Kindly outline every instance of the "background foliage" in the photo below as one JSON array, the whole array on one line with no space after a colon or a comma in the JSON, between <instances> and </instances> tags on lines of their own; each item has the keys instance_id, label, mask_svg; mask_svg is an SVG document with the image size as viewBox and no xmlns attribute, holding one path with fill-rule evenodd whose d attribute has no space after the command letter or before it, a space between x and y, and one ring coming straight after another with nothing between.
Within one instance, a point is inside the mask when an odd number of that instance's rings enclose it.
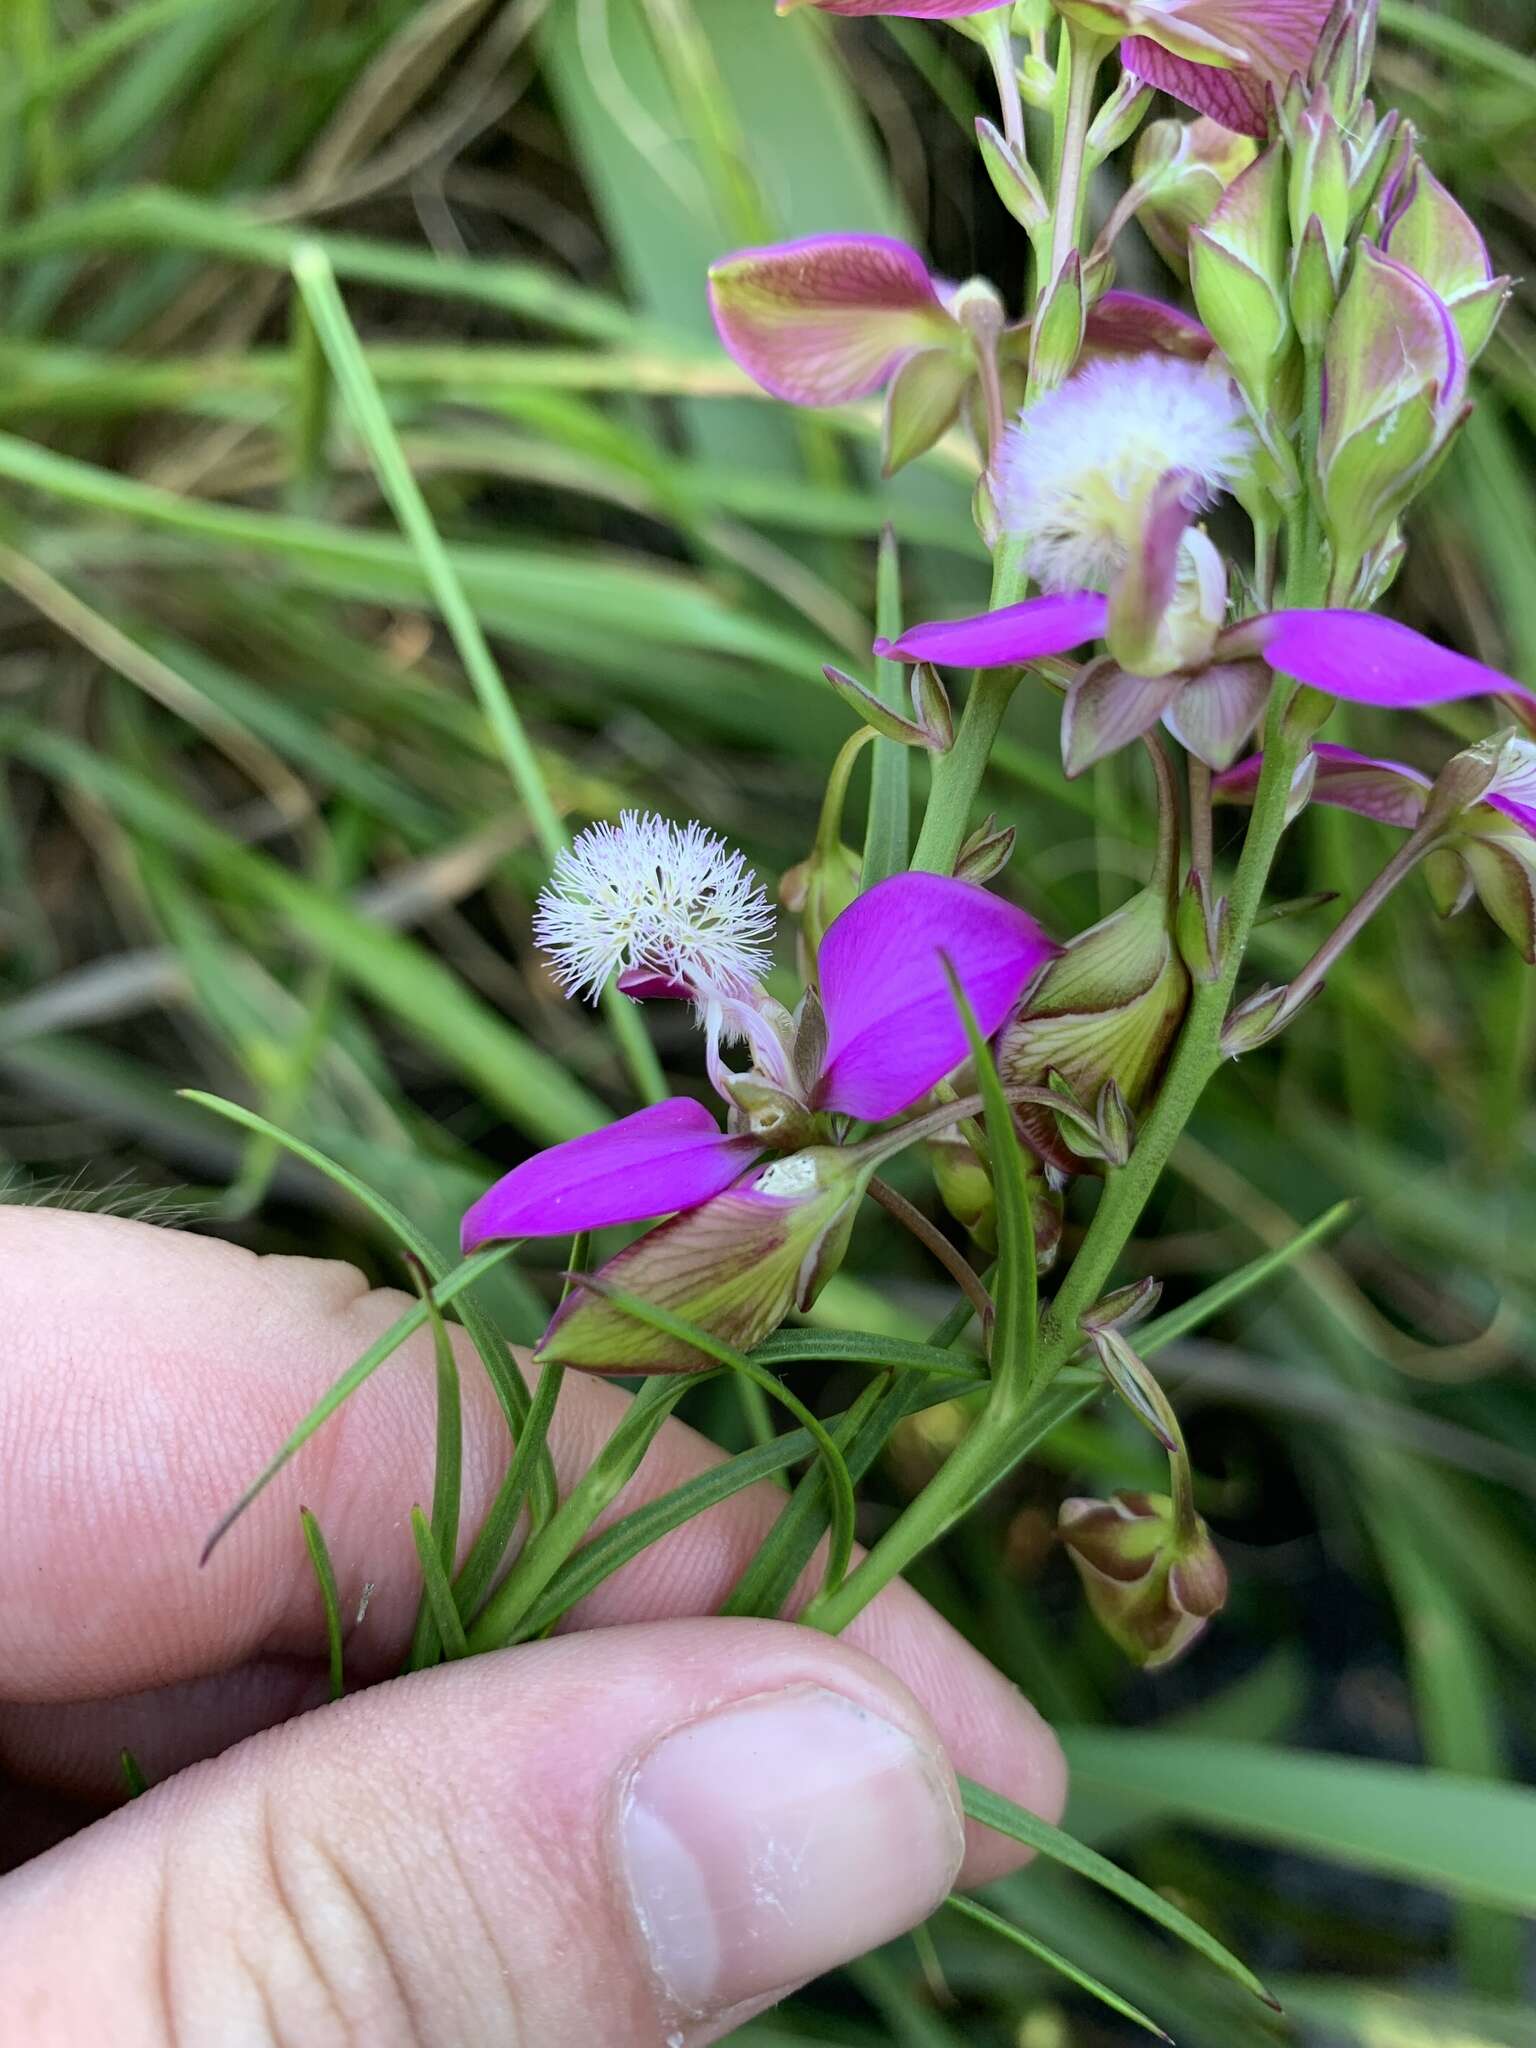
<instances>
[{"instance_id":1,"label":"background foliage","mask_svg":"<svg viewBox=\"0 0 1536 2048\"><path fill-rule=\"evenodd\" d=\"M288 277L306 237L325 245L409 461L487 635L557 810L576 824L632 802L709 820L774 880L808 849L825 770L850 721L819 678L827 658L866 674L877 530L896 521L911 615L973 609L986 595L962 463L941 452L890 486L877 482L873 412L805 422L756 398L713 344L701 289L706 262L732 245L840 227L908 233L952 276L984 269L1016 299L1023 250L976 171L969 129L983 81L966 43L912 23L774 17L766 0L10 0L0 91L0 1131L7 1191L154 1205L263 1247L345 1256L391 1279L386 1245L329 1182L174 1094L205 1086L297 1128L396 1200L446 1252L465 1202L522 1153L634 1104L602 1021L561 1002L529 949L528 908L547 866L411 541L402 536ZM1353 1195L1356 1219L1266 1291L1164 1355L1235 1583L1233 1607L1185 1666L1154 1681L1129 1677L1087 1619L1048 1534L1058 1496L1155 1479L1136 1426L1101 1413L1060 1426L1021 1480L923 1568L923 1588L1066 1728L1078 1786L1069 1823L1197 1914L1278 1982L1288 2018L1271 2022L1202 1966L1054 1869L999 1888L996 1904L1202 2048L1286 2038L1400 2048L1534 2043L1527 1915L1536 1909L1530 1796L1509 1789L1536 1747L1535 976L1474 916L1444 928L1410 887L1357 945L1320 1006L1213 1088L1132 1255L1179 1299ZM1536 329L1518 298L1481 370L1480 408L1422 515L1396 605L1410 621L1536 683ZM1386 0L1378 90L1422 126L1433 163L1488 232L1496 269L1528 274L1536 229L1536 41L1526 0ZM1088 2044L1132 2035L976 1925L950 1916L744 2031L751 2043ZM1059 933L1087 925L1146 874L1148 799L1129 757L1065 784L1046 695L1017 701L988 796L1020 838L1009 886ZM854 1279L829 1288L816 1319L920 1336L942 1295L875 1218ZM1389 843L1359 818L1309 812L1288 855L1292 896L1363 883ZM509 1333L533 1336L552 1302L555 1248L484 1283ZM870 1497L898 1500L962 1424L948 1409L912 1423ZM1277 980L1307 956L1329 912L1264 926L1261 962ZM1445 739L1353 714L1352 742L1437 762ZM689 1082L692 1038L657 1005L648 1016L668 1072ZM801 1394L840 1408L852 1382L822 1367L797 1374ZM745 1425L711 1388L695 1419L735 1446ZM1122 282L1160 277L1139 241Z\"/></svg>"}]
</instances>

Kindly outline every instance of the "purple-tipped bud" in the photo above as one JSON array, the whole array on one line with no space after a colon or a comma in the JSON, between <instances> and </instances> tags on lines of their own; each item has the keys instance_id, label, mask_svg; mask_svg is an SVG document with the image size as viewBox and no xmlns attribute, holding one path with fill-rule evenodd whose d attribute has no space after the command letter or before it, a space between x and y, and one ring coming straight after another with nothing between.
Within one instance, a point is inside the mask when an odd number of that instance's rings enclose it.
<instances>
[{"instance_id":1,"label":"purple-tipped bud","mask_svg":"<svg viewBox=\"0 0 1536 2048\"><path fill-rule=\"evenodd\" d=\"M1020 1016L1005 1027L996 1044L997 1067L1006 1086L1040 1086L1059 1082L1084 1105L1100 1105L1107 1083L1115 1082L1121 1105L1135 1111L1148 1097L1183 1017L1189 994L1189 975L1172 941L1166 893L1156 886L1143 891L1111 916L1072 940L1045 972ZM1016 1112L1023 1137L1040 1157L1067 1174L1082 1170L1082 1153L1066 1140L1059 1117L1043 1105L1025 1103ZM1117 1127L1109 1136L1129 1137Z\"/></svg>"},{"instance_id":2,"label":"purple-tipped bud","mask_svg":"<svg viewBox=\"0 0 1536 2048\"><path fill-rule=\"evenodd\" d=\"M917 252L899 241L874 235L827 235L733 253L710 267L710 305L723 346L754 380L773 395L801 405L822 406L850 402L883 387L908 357L920 351L942 350L968 361L969 342Z\"/></svg>"},{"instance_id":3,"label":"purple-tipped bud","mask_svg":"<svg viewBox=\"0 0 1536 2048\"><path fill-rule=\"evenodd\" d=\"M601 1284L686 1320L737 1350L749 1350L776 1328L793 1306L808 1307L840 1261L870 1169L836 1148L814 1147L776 1159L737 1186L649 1232L605 1264L596 1277ZM536 1351L540 1359L598 1373L657 1373L702 1370L715 1362L708 1354L644 1321L602 1293L577 1285L558 1309Z\"/></svg>"},{"instance_id":4,"label":"purple-tipped bud","mask_svg":"<svg viewBox=\"0 0 1536 2048\"><path fill-rule=\"evenodd\" d=\"M1417 162L1394 196L1393 210L1384 225L1382 246L1386 254L1418 275L1447 306L1456 324L1468 362L1474 362L1487 344L1509 295L1510 278L1495 276L1484 239L1465 212L1422 162Z\"/></svg>"},{"instance_id":5,"label":"purple-tipped bud","mask_svg":"<svg viewBox=\"0 0 1536 2048\"><path fill-rule=\"evenodd\" d=\"M1257 413L1266 413L1292 345L1292 329L1288 305L1287 244L1287 180L1284 149L1276 143L1235 179L1203 227L1195 230L1190 237L1191 284L1199 313Z\"/></svg>"},{"instance_id":6,"label":"purple-tipped bud","mask_svg":"<svg viewBox=\"0 0 1536 2048\"><path fill-rule=\"evenodd\" d=\"M1072 1559L1096 1619L1131 1661L1148 1670L1164 1667L1188 1649L1227 1600L1228 1584L1225 1568L1203 1521L1182 1537L1178 1531L1173 1501L1166 1496L1135 1492L1114 1495L1108 1502L1079 1498L1062 1502L1057 1530Z\"/></svg>"},{"instance_id":7,"label":"purple-tipped bud","mask_svg":"<svg viewBox=\"0 0 1536 2048\"><path fill-rule=\"evenodd\" d=\"M1191 232L1207 222L1233 181L1256 159L1257 143L1250 137L1240 135L1203 116L1189 123L1167 118L1150 124L1138 140L1132 165L1134 181L1146 191L1136 216L1169 267L1183 278L1189 273L1188 243Z\"/></svg>"},{"instance_id":8,"label":"purple-tipped bud","mask_svg":"<svg viewBox=\"0 0 1536 2048\"><path fill-rule=\"evenodd\" d=\"M1424 485L1465 415L1468 362L1455 323L1443 301L1412 271L1367 242L1361 244L1327 336L1324 358L1324 406L1318 457L1325 524L1336 555L1336 589L1355 574L1364 557L1385 538L1398 515Z\"/></svg>"}]
</instances>

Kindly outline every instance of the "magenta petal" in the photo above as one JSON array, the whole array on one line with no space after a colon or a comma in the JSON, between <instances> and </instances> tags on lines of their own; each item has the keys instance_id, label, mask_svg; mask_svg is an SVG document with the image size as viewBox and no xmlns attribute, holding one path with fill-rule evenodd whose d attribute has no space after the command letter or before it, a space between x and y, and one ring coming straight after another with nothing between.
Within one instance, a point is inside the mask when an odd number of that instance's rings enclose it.
<instances>
[{"instance_id":1,"label":"magenta petal","mask_svg":"<svg viewBox=\"0 0 1536 2048\"><path fill-rule=\"evenodd\" d=\"M693 1208L727 1188L762 1151L754 1140L725 1136L706 1107L690 1099L671 1099L535 1155L498 1181L466 1214L460 1231L465 1254L489 1242L510 1238L562 1236Z\"/></svg>"},{"instance_id":2,"label":"magenta petal","mask_svg":"<svg viewBox=\"0 0 1536 2048\"><path fill-rule=\"evenodd\" d=\"M1416 708L1477 695L1513 693L1530 698L1532 693L1510 677L1445 648L1400 623L1376 615L1346 610L1280 611L1257 623L1263 653L1273 668L1346 701L1393 708Z\"/></svg>"},{"instance_id":3,"label":"magenta petal","mask_svg":"<svg viewBox=\"0 0 1536 2048\"><path fill-rule=\"evenodd\" d=\"M878 1122L910 1106L965 1060L968 1042L943 963L948 958L986 1036L998 1029L1032 975L1060 950L1027 914L975 884L925 872L894 875L860 897L829 926L819 952L819 974L828 1035L817 1105Z\"/></svg>"},{"instance_id":4,"label":"magenta petal","mask_svg":"<svg viewBox=\"0 0 1536 2048\"><path fill-rule=\"evenodd\" d=\"M1312 749L1314 771L1309 800L1345 809L1394 827L1410 830L1419 823L1431 778L1402 763L1368 756L1332 743L1315 742ZM1263 759L1256 754L1214 778L1213 790L1223 801L1252 803Z\"/></svg>"},{"instance_id":5,"label":"magenta petal","mask_svg":"<svg viewBox=\"0 0 1536 2048\"><path fill-rule=\"evenodd\" d=\"M910 628L895 640L877 640L873 649L876 655L955 666L1002 667L1068 651L1103 635L1108 617L1108 598L1094 591L1078 591L1040 597L960 620L931 622Z\"/></svg>"},{"instance_id":6,"label":"magenta petal","mask_svg":"<svg viewBox=\"0 0 1536 2048\"><path fill-rule=\"evenodd\" d=\"M1268 89L1265 81L1253 71L1203 65L1170 52L1148 37L1138 36L1125 39L1120 46L1121 61L1128 72L1237 133L1263 138L1268 132Z\"/></svg>"},{"instance_id":7,"label":"magenta petal","mask_svg":"<svg viewBox=\"0 0 1536 2048\"><path fill-rule=\"evenodd\" d=\"M1490 806L1507 816L1532 837L1536 839L1536 807L1496 794L1486 799Z\"/></svg>"},{"instance_id":8,"label":"magenta petal","mask_svg":"<svg viewBox=\"0 0 1536 2048\"><path fill-rule=\"evenodd\" d=\"M883 386L905 357L918 349L959 346L963 334L944 306L920 254L900 241L876 235L821 235L783 244L737 251L711 266L708 297L716 326L726 350L764 390L796 404L820 406L850 402Z\"/></svg>"}]
</instances>

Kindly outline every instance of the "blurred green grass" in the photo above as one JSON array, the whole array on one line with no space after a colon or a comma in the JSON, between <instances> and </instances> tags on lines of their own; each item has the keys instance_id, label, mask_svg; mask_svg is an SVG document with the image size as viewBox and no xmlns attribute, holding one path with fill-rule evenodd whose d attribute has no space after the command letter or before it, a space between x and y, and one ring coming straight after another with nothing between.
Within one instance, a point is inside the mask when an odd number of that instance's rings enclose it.
<instances>
[{"instance_id":1,"label":"blurred green grass","mask_svg":"<svg viewBox=\"0 0 1536 2048\"><path fill-rule=\"evenodd\" d=\"M385 1278L384 1237L326 1181L175 1097L200 1085L299 1129L398 1203L445 1252L466 1199L525 1150L635 1102L602 1021L560 1002L529 947L528 912L547 862L412 547L397 528L288 276L305 240L327 251L394 428L563 820L649 804L726 830L772 881L808 849L823 775L849 721L818 675L828 657L865 673L879 527L897 525L908 611L962 609L985 594L963 471L939 458L882 485L870 415L801 422L750 394L713 345L701 285L708 259L739 242L846 227L914 234L951 275L980 267L1015 289L1020 251L972 164L967 124L981 88L967 45L916 24L775 18L764 0L136 0L12 0L0 92L0 1170L9 1191L176 1202L250 1244L352 1257ZM1083 1725L1078 1825L1287 1982L1293 2039L1530 2044L1530 1839L1512 1839L1505 1886L1487 1884L1499 1824L1530 1827L1508 1783L1535 1754L1536 977L1474 915L1442 927L1412 888L1374 925L1321 1006L1214 1088L1132 1255L1178 1299L1352 1194L1362 1219L1169 1361L1237 1583L1233 1610L1190 1664L1156 1685L1126 1679L1038 1538L1057 1495L1143 1477L1141 1446L1113 1417L1064 1424L1018 1488L923 1568L924 1589L1056 1716ZM1536 330L1519 295L1481 373L1480 410L1421 515L1396 604L1412 622L1536 682ZM1536 227L1536 32L1525 0L1386 6L1378 95L1404 108L1509 273L1529 274ZM1066 2044L1131 2038L1013 1950L953 1917L745 2031L744 2041ZM1133 767L1065 785L1045 695L1016 707L988 797L1020 836L1010 887L1066 933L1143 874L1151 831ZM1022 1924L1205 2048L1285 2037L1108 1905L1042 1870L1000 1896ZM935 1293L872 1218L825 1315L912 1335ZM1387 843L1362 821L1317 813L1295 835L1282 894L1359 886ZM1448 710L1439 731L1354 715L1350 740L1432 764L1476 715ZM537 1330L555 1275L500 1267L486 1294L513 1335ZM1260 966L1280 976L1316 943L1318 918L1265 926ZM1197 1806L1168 1794L1156 1742L1204 1743ZM647 1021L674 1083L699 1085L691 1036L655 1005ZM1299 1752L1318 1748L1370 1762L1330 1785ZM722 1404L699 1418L733 1444L740 1421ZM914 1427L903 1460L937 1454Z\"/></svg>"}]
</instances>

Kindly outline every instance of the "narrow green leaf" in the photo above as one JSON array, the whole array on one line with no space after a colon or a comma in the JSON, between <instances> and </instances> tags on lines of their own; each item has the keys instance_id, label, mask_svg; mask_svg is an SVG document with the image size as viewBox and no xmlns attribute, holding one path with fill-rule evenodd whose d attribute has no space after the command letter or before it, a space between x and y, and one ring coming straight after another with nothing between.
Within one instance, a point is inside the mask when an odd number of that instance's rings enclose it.
<instances>
[{"instance_id":1,"label":"narrow green leaf","mask_svg":"<svg viewBox=\"0 0 1536 2048\"><path fill-rule=\"evenodd\" d=\"M444 1280L448 1269L432 1244L399 1209L355 1175L312 1146L246 1108L204 1091L182 1090L181 1097L268 1138L319 1171L363 1205L403 1247L417 1257L435 1282ZM521 1442L530 1409L527 1387L496 1328L470 1295L465 1293L458 1312L482 1360L514 1440ZM549 1460L541 1454L532 1478L537 1521L546 1518L554 1503L554 1476ZM510 1245L497 1248L502 1254L514 1248ZM492 1260L482 1270L491 1270Z\"/></svg>"},{"instance_id":2,"label":"narrow green leaf","mask_svg":"<svg viewBox=\"0 0 1536 2048\"><path fill-rule=\"evenodd\" d=\"M1359 1202L1350 1198L1334 1205L1281 1246L1249 1262L1183 1304L1146 1324L1138 1333L1137 1346L1147 1356L1195 1330L1240 1299L1267 1283L1312 1247L1345 1226L1359 1211Z\"/></svg>"},{"instance_id":3,"label":"narrow green leaf","mask_svg":"<svg viewBox=\"0 0 1536 2048\"><path fill-rule=\"evenodd\" d=\"M856 1508L853 1486L841 1450L825 1426L778 1378L740 1352L688 1320L606 1283L598 1276L586 1276L583 1284L635 1319L694 1348L755 1385L794 1414L816 1443L829 1489L832 1514L832 1535L826 1571L826 1587L835 1587L846 1573L854 1544Z\"/></svg>"},{"instance_id":4,"label":"narrow green leaf","mask_svg":"<svg viewBox=\"0 0 1536 2048\"><path fill-rule=\"evenodd\" d=\"M1536 1913L1536 1790L1439 1771L1185 1735L1080 1729L1065 1731L1064 1740L1076 1782L1115 1796L1130 1813L1146 1809L1244 1839L1272 1842L1527 1915Z\"/></svg>"},{"instance_id":5,"label":"narrow green leaf","mask_svg":"<svg viewBox=\"0 0 1536 2048\"><path fill-rule=\"evenodd\" d=\"M293 275L325 356L399 525L412 546L545 857L553 861L568 843L564 825L553 804L538 760L476 614L403 451L385 402L341 297L331 263L320 245L308 241L293 252ZM661 1102L669 1092L658 1059L635 1006L611 983L603 992L602 1004L638 1091L647 1102Z\"/></svg>"},{"instance_id":6,"label":"narrow green leaf","mask_svg":"<svg viewBox=\"0 0 1536 2048\"><path fill-rule=\"evenodd\" d=\"M1027 1951L1114 2011L1167 2043L1173 2038L1139 2009L1045 1943L979 1902L962 1895L953 1894L944 1902L947 1907Z\"/></svg>"},{"instance_id":7,"label":"narrow green leaf","mask_svg":"<svg viewBox=\"0 0 1536 2048\"><path fill-rule=\"evenodd\" d=\"M444 1320L432 1297L430 1278L418 1259L407 1260L420 1297L427 1310L433 1338L436 1373L436 1408L434 1481L430 1525L443 1575L452 1575L456 1560L461 1504L463 1442L460 1385L455 1355ZM418 1612L407 1669L421 1669L435 1660L441 1638L428 1586Z\"/></svg>"},{"instance_id":8,"label":"narrow green leaf","mask_svg":"<svg viewBox=\"0 0 1536 2048\"><path fill-rule=\"evenodd\" d=\"M342 1698L345 1688L344 1659L344 1642L337 1583L327 1544L317 1519L307 1507L301 1506L299 1511L304 1538L322 1600L328 1649L330 1696L333 1701Z\"/></svg>"},{"instance_id":9,"label":"narrow green leaf","mask_svg":"<svg viewBox=\"0 0 1536 2048\"><path fill-rule=\"evenodd\" d=\"M418 1302L406 1311L333 1384L298 1425L262 1471L215 1526L206 1541L199 1561L205 1565L218 1543L271 1480L359 1386L429 1318L426 1303ZM441 1309L514 1249L510 1243L488 1248L463 1263L433 1288L433 1299Z\"/></svg>"},{"instance_id":10,"label":"narrow green leaf","mask_svg":"<svg viewBox=\"0 0 1536 2048\"><path fill-rule=\"evenodd\" d=\"M659 1429L681 1399L694 1387L715 1376L716 1368L707 1373L660 1376L647 1380L584 1475L528 1544L469 1630L469 1647L475 1653L506 1646L530 1633L525 1619L562 1565L568 1560L595 1521L633 1476Z\"/></svg>"},{"instance_id":11,"label":"narrow green leaf","mask_svg":"<svg viewBox=\"0 0 1536 2048\"><path fill-rule=\"evenodd\" d=\"M996 1313L989 1353L995 1400L1027 1402L1033 1383L1038 1344L1038 1267L1028 1171L1012 1112L992 1057L961 984L946 957L945 966L954 1000L965 1028L985 1116L985 1137L996 1195L998 1253L993 1284Z\"/></svg>"},{"instance_id":12,"label":"narrow green leaf","mask_svg":"<svg viewBox=\"0 0 1536 2048\"><path fill-rule=\"evenodd\" d=\"M525 1422L517 1433L515 1451L502 1482L455 1581L454 1590L461 1612L471 1619L478 1613L514 1534L528 1494L531 1476L549 1465L548 1433L566 1370L561 1365L546 1363L541 1369Z\"/></svg>"},{"instance_id":13,"label":"narrow green leaf","mask_svg":"<svg viewBox=\"0 0 1536 2048\"><path fill-rule=\"evenodd\" d=\"M126 1796L130 1800L140 1796L149 1789L147 1779L132 1750L125 1747L120 1750L119 1765Z\"/></svg>"},{"instance_id":14,"label":"narrow green leaf","mask_svg":"<svg viewBox=\"0 0 1536 2048\"><path fill-rule=\"evenodd\" d=\"M1059 1863L1110 1892L1188 1944L1272 2008L1279 2009L1258 1978L1205 1929L1157 1893L1081 1842L1003 1797L962 1776L960 1784L964 1809L970 1819L991 1827Z\"/></svg>"},{"instance_id":15,"label":"narrow green leaf","mask_svg":"<svg viewBox=\"0 0 1536 2048\"><path fill-rule=\"evenodd\" d=\"M423 1574L426 1601L446 1657L451 1661L469 1655L469 1647L448 1576L432 1529L419 1505L413 1505L410 1515L411 1528Z\"/></svg>"}]
</instances>

